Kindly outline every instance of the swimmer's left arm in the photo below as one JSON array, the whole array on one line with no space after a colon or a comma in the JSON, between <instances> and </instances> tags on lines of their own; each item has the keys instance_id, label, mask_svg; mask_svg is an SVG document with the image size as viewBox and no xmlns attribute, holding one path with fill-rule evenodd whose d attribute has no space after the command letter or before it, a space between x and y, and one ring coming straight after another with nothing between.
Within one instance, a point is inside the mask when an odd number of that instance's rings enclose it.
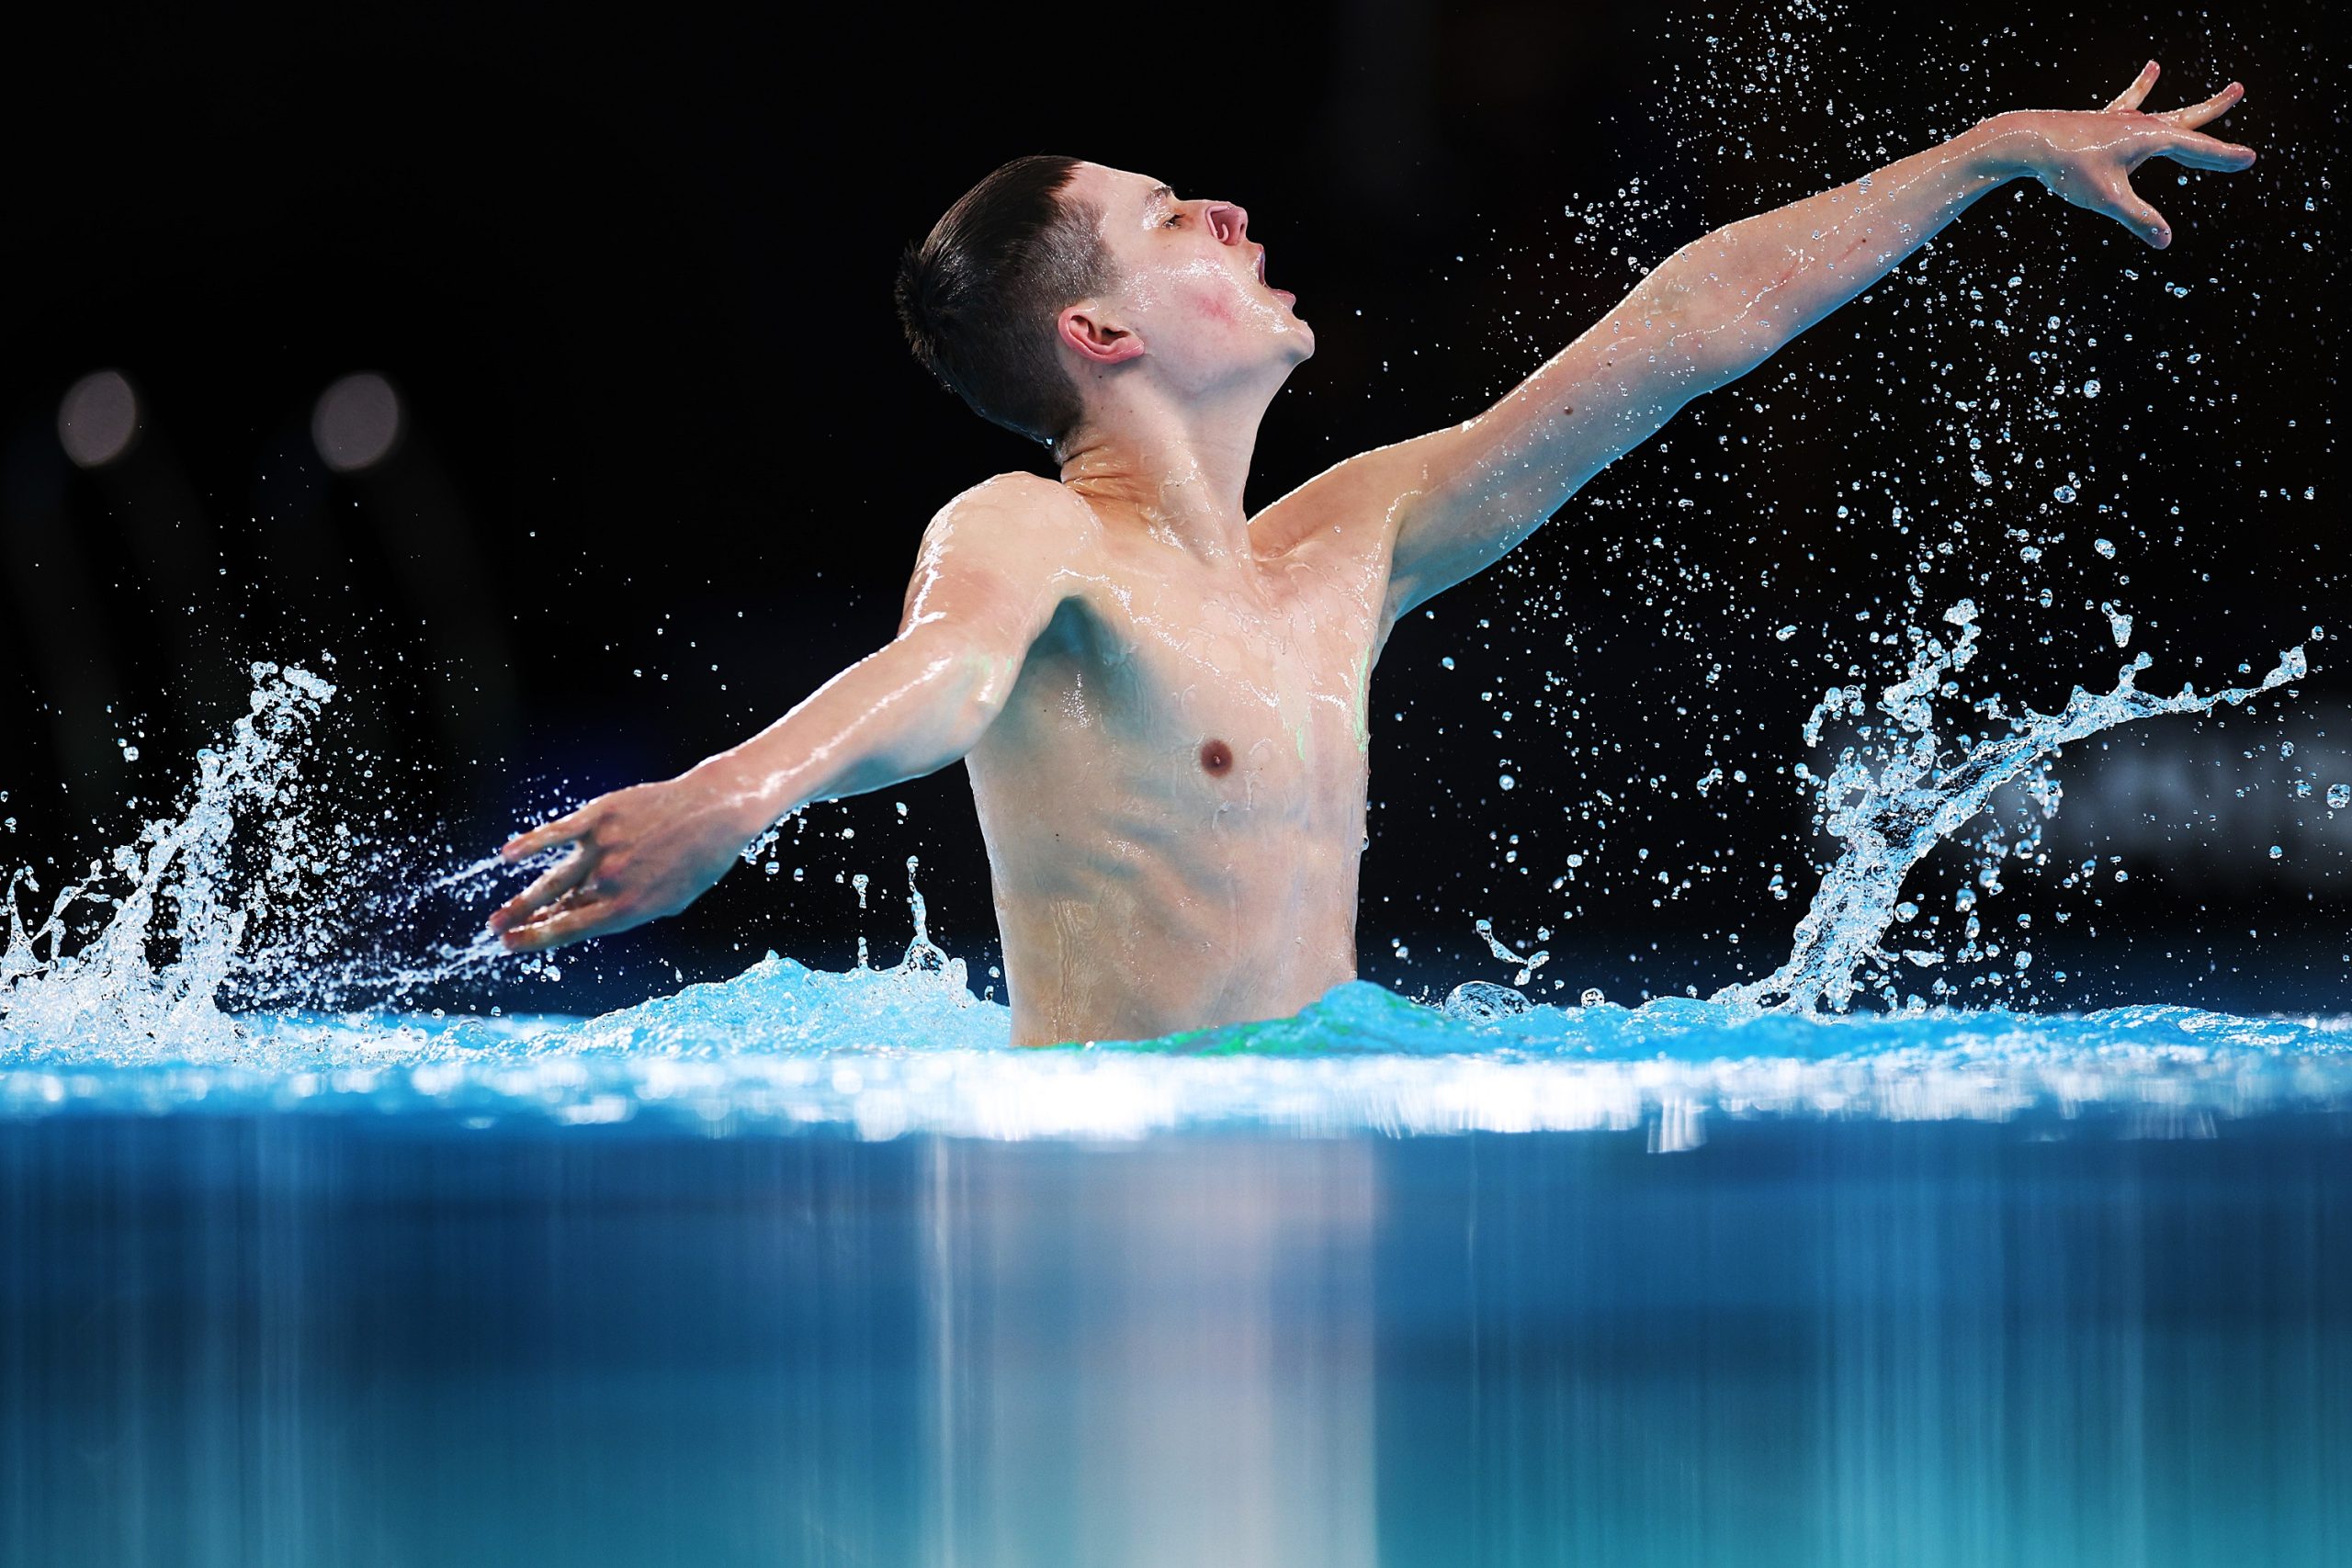
<instances>
[{"instance_id":1,"label":"swimmer's left arm","mask_svg":"<svg viewBox=\"0 0 2352 1568\"><path fill-rule=\"evenodd\" d=\"M2069 201L2113 218L2159 249L2172 238L2165 220L2129 186L2130 172L2155 155L2203 169L2242 171L2256 155L2195 130L2229 110L2243 94L2236 83L2199 105L2155 115L2138 110L2158 72L2154 63L2101 112L2025 111L1997 116L1949 141L1830 191L1717 230L1664 261L1603 319L1482 415L1446 430L1364 455L1331 473L1353 511L1385 516L1393 532L1390 606L1398 615L1504 556L1602 468L1657 432L1689 400L1744 376L1809 326L1871 286L1990 189L2030 175Z\"/></svg>"}]
</instances>

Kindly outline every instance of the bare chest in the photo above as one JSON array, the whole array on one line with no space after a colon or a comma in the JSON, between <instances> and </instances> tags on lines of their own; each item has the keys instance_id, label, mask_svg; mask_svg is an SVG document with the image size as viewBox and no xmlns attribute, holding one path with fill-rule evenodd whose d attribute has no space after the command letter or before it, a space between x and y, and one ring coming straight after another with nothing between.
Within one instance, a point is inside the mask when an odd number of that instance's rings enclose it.
<instances>
[{"instance_id":1,"label":"bare chest","mask_svg":"<svg viewBox=\"0 0 2352 1568\"><path fill-rule=\"evenodd\" d=\"M1065 775L1091 774L1136 810L1181 822L1208 812L1237 827L1236 812L1274 822L1361 817L1364 794L1369 680L1380 630L1373 604L1302 572L1255 592L1217 592L1182 582L1131 581L1089 600L1032 655L1013 700L1022 720L1006 738L1037 759L1057 758Z\"/></svg>"}]
</instances>

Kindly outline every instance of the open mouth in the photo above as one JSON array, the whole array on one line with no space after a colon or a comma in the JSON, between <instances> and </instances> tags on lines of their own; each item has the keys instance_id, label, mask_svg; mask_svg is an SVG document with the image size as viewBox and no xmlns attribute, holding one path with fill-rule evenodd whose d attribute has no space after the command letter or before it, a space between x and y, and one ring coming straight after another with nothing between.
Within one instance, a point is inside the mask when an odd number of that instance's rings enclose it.
<instances>
[{"instance_id":1,"label":"open mouth","mask_svg":"<svg viewBox=\"0 0 2352 1568\"><path fill-rule=\"evenodd\" d=\"M1285 305L1295 304L1295 296L1289 290L1272 288L1267 284L1265 274L1265 251L1261 246L1253 258L1253 272L1257 281L1263 287L1269 287L1271 292L1284 301Z\"/></svg>"}]
</instances>

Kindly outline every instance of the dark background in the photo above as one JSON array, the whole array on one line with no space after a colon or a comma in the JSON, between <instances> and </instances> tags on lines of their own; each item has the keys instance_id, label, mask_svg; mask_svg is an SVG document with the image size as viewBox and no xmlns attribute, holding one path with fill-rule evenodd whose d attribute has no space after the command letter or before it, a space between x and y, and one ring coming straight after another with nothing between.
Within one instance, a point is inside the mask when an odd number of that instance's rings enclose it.
<instances>
[{"instance_id":1,"label":"dark background","mask_svg":"<svg viewBox=\"0 0 2352 1568\"><path fill-rule=\"evenodd\" d=\"M922 525L959 489L1044 454L968 415L905 355L888 298L894 258L973 179L1018 152L1068 151L1241 201L1320 344L1267 420L1253 504L1354 451L1475 413L1703 230L1851 176L2009 107L2096 107L2156 55L2165 107L2244 77L2251 96L2219 130L2263 150L2249 175L2140 176L2178 232L2165 255L2027 186L1998 192L1886 284L1607 472L1508 562L1399 627L1374 680L1374 816L1360 940L1364 975L1409 991L1510 976L1471 924L1554 954L1532 986L1600 984L1613 998L1713 985L1779 961L1821 852L1789 769L1825 685L1900 674L1893 632L1968 594L1986 612L1973 687L2046 710L2115 678L2104 601L2133 611L2153 690L2217 685L2303 641L2317 671L2287 701L2212 721L2165 720L2073 749L2046 847L2064 865L2099 857L2097 884L2013 874L1987 923L2031 915L2041 1001L2345 1008L2347 821L2323 795L2352 773L2335 426L2341 60L2322 48L2320 6L1974 8L1966 22L1840 9L1370 2L1210 14L863 11L806 22L640 11L632 21L423 6L220 17L107 14L28 36L5 62L10 305L0 331L0 861L59 875L183 790L195 751L243 709L251 660L334 660L343 690L311 773L397 848L409 882L461 865L536 813L684 765L749 733L891 634ZM919 853L934 931L984 985L995 953L983 855L960 769L812 811L774 879L741 871L682 919L598 944L558 983L484 982L473 998L581 1008L731 972L766 947L839 966L863 930L885 960L906 940L903 861ZM356 369L386 375L402 396L404 442L368 471L328 472L309 434L320 390ZM59 444L60 397L103 367L138 389L140 438L119 462L80 469ZM1958 860L1917 877L1921 903L1949 909ZM870 912L837 876L872 875ZM480 900L424 914L456 929Z\"/></svg>"}]
</instances>

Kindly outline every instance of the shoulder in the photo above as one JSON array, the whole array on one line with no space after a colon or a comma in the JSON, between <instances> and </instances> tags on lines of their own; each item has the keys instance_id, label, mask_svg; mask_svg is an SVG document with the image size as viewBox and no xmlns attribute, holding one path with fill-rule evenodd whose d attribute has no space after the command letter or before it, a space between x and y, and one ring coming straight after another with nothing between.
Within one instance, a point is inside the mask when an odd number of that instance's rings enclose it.
<instances>
[{"instance_id":1,"label":"shoulder","mask_svg":"<svg viewBox=\"0 0 2352 1568\"><path fill-rule=\"evenodd\" d=\"M983 520L1004 527L1057 526L1066 533L1076 520L1093 523L1091 508L1057 480L1029 472L1001 473L969 488L945 503L933 517L932 528L967 526Z\"/></svg>"},{"instance_id":2,"label":"shoulder","mask_svg":"<svg viewBox=\"0 0 2352 1568\"><path fill-rule=\"evenodd\" d=\"M949 552L968 556L1020 558L1035 568L1069 563L1086 547L1100 530L1091 509L1057 481L1028 472L998 474L956 496L938 510L924 531L921 553L927 558Z\"/></svg>"},{"instance_id":3,"label":"shoulder","mask_svg":"<svg viewBox=\"0 0 2352 1568\"><path fill-rule=\"evenodd\" d=\"M1031 606L1057 599L1091 558L1097 525L1091 510L1057 481L1026 472L996 476L962 492L942 506L924 530L907 594L902 629L935 612L959 604L969 610L982 604L1018 604L1025 615Z\"/></svg>"}]
</instances>

